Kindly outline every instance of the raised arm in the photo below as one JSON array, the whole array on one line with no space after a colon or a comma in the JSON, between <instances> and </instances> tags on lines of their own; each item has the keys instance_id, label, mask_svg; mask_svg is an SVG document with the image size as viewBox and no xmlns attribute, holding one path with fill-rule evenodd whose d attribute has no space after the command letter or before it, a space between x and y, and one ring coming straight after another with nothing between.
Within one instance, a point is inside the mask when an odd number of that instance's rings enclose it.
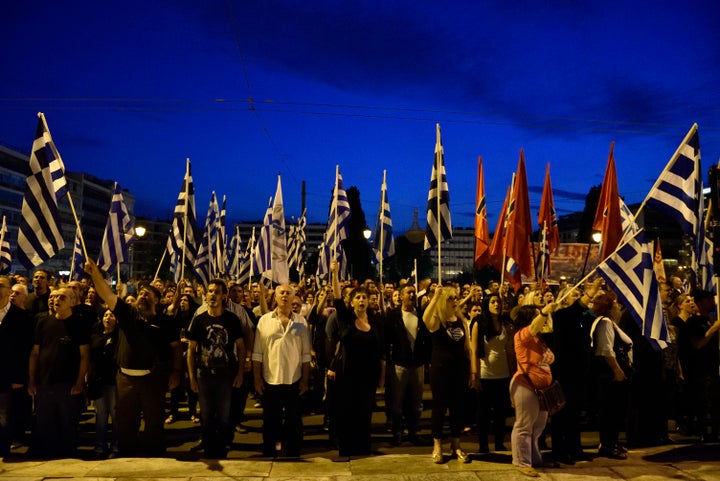
<instances>
[{"instance_id":1,"label":"raised arm","mask_svg":"<svg viewBox=\"0 0 720 481\"><path fill-rule=\"evenodd\" d=\"M426 326L431 333L437 331L440 326L440 319L436 315L436 310L437 302L441 294L442 287L438 286L435 290L432 298L427 306L424 311L423 316L423 321Z\"/></svg>"},{"instance_id":2,"label":"raised arm","mask_svg":"<svg viewBox=\"0 0 720 481\"><path fill-rule=\"evenodd\" d=\"M102 273L95 262L91 259L85 259L85 264L84 268L86 273L91 277L97 295L103 300L110 310L114 310L116 306L118 298L117 294L115 294L110 286L106 281Z\"/></svg>"}]
</instances>

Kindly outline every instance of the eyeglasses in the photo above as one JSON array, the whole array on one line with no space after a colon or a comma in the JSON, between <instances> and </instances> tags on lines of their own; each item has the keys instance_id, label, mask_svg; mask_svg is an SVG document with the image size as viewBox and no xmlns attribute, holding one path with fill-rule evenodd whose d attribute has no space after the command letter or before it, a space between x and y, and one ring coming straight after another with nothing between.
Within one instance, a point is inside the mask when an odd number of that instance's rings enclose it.
<instances>
[{"instance_id":1,"label":"eyeglasses","mask_svg":"<svg viewBox=\"0 0 720 481\"><path fill-rule=\"evenodd\" d=\"M456 296L449 296L448 295L447 300L452 301L458 300Z\"/></svg>"}]
</instances>

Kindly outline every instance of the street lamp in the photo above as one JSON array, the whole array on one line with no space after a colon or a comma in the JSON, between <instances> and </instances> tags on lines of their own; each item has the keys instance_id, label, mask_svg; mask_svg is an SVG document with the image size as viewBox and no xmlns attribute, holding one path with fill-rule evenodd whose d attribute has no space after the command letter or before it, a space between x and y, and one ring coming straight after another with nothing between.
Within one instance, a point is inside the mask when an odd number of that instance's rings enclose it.
<instances>
[{"instance_id":1,"label":"street lamp","mask_svg":"<svg viewBox=\"0 0 720 481\"><path fill-rule=\"evenodd\" d=\"M600 243L602 239L602 235L601 232L597 231L595 231L591 234L591 238L594 243Z\"/></svg>"},{"instance_id":2,"label":"street lamp","mask_svg":"<svg viewBox=\"0 0 720 481\"><path fill-rule=\"evenodd\" d=\"M132 278L134 274L134 241L129 247L129 258L130 268L129 277ZM135 226L135 234L137 238L142 238L146 233L146 228L143 226Z\"/></svg>"},{"instance_id":3,"label":"street lamp","mask_svg":"<svg viewBox=\"0 0 720 481\"><path fill-rule=\"evenodd\" d=\"M368 227L366 226L363 230L363 236L367 242L368 241L369 241L372 235L372 230Z\"/></svg>"}]
</instances>

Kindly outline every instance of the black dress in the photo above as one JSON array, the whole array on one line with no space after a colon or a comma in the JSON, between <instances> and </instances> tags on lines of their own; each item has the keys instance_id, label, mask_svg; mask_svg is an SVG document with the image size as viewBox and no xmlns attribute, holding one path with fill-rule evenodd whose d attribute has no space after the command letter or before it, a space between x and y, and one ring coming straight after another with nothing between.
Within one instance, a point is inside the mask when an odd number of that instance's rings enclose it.
<instances>
[{"instance_id":1,"label":"black dress","mask_svg":"<svg viewBox=\"0 0 720 481\"><path fill-rule=\"evenodd\" d=\"M369 455L371 451L371 419L375 401L375 394L380 372L383 350L381 331L375 323L371 322L371 329L366 332L355 328L355 314L340 301L336 304L341 328L340 349L342 362L336 365L336 386L338 390L337 411L339 451L339 456Z\"/></svg>"},{"instance_id":2,"label":"black dress","mask_svg":"<svg viewBox=\"0 0 720 481\"><path fill-rule=\"evenodd\" d=\"M449 419L451 435L454 439L461 435L464 417L463 410L463 401L469 376L469 358L465 347L466 335L464 323L460 320L453 322L447 322L445 328L441 325L439 329L431 333L432 345L432 355L430 375L430 382L433 400L431 418L432 434L434 439L442 439L442 430L445 413L449 409Z\"/></svg>"}]
</instances>

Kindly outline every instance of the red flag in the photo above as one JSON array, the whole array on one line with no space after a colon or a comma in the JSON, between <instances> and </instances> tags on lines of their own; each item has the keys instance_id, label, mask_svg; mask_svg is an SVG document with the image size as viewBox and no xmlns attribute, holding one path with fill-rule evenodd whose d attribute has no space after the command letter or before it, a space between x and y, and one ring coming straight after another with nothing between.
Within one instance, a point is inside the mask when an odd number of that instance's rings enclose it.
<instances>
[{"instance_id":1,"label":"red flag","mask_svg":"<svg viewBox=\"0 0 720 481\"><path fill-rule=\"evenodd\" d=\"M538 224L541 229L546 229L546 236L548 247L548 252L553 253L559 245L559 233L550 177L549 171L550 165L548 162L546 169L545 181L542 194L538 219Z\"/></svg>"},{"instance_id":2,"label":"red flag","mask_svg":"<svg viewBox=\"0 0 720 481\"><path fill-rule=\"evenodd\" d=\"M482 162L482 157L478 157L478 176L476 194L476 211L474 231L475 237L475 242L474 265L476 269L480 269L489 263L489 238L484 181Z\"/></svg>"},{"instance_id":3,"label":"red flag","mask_svg":"<svg viewBox=\"0 0 720 481\"><path fill-rule=\"evenodd\" d=\"M610 148L609 156L599 201L592 229L600 232L602 237L601 258L603 260L613 253L619 244L623 234L617 180L614 157L614 142L612 142Z\"/></svg>"},{"instance_id":4,"label":"red flag","mask_svg":"<svg viewBox=\"0 0 720 481\"><path fill-rule=\"evenodd\" d=\"M500 214L498 221L489 250L489 262L498 272L502 272L502 268L504 255L505 235L505 229L507 213L507 208L512 189L508 187L506 195Z\"/></svg>"},{"instance_id":5,"label":"red flag","mask_svg":"<svg viewBox=\"0 0 720 481\"><path fill-rule=\"evenodd\" d=\"M510 282L516 291L520 289L522 283L521 274L532 278L533 272L533 262L531 236L533 231L529 203L528 187L523 150L521 148L517 173L513 188L512 197L508 209L508 220L506 232L506 268Z\"/></svg>"}]
</instances>

